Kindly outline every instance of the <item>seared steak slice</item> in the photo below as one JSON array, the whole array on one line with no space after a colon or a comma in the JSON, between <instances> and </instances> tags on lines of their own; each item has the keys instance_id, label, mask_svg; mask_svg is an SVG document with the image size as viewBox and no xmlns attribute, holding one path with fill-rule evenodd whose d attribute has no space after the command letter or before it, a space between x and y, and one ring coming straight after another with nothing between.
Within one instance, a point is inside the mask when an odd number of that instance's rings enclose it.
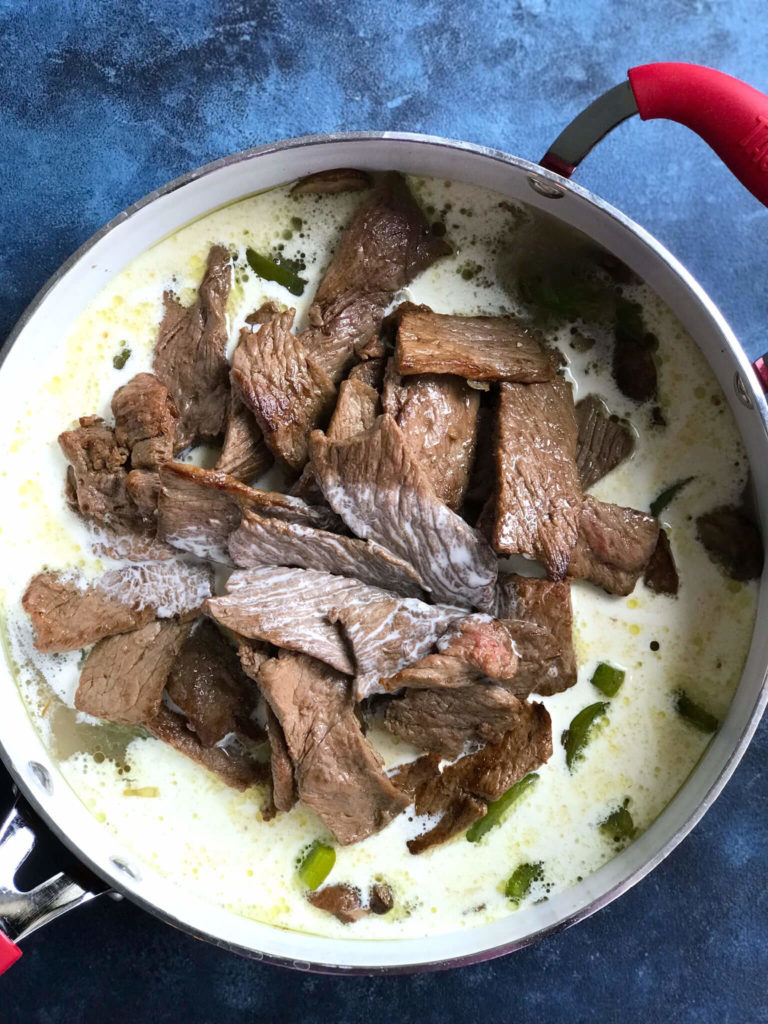
<instances>
[{"instance_id":1,"label":"seared steak slice","mask_svg":"<svg viewBox=\"0 0 768 1024\"><path fill-rule=\"evenodd\" d=\"M462 615L461 610L450 606L428 605L416 599L402 599L382 591L371 593L359 591L350 593L343 604L336 604L328 614L329 621L342 625L344 637L352 651L356 670L356 695L358 700L381 690L380 682L382 678L392 676L405 666L424 657L449 624Z\"/></svg>"},{"instance_id":2,"label":"seared steak slice","mask_svg":"<svg viewBox=\"0 0 768 1024\"><path fill-rule=\"evenodd\" d=\"M388 704L384 719L386 727L394 734L419 747L451 760L466 752L466 747L499 742L507 730L514 727L519 713L519 700L503 687L484 682L467 684L459 689L444 688L411 690Z\"/></svg>"},{"instance_id":3,"label":"seared steak slice","mask_svg":"<svg viewBox=\"0 0 768 1024\"><path fill-rule=\"evenodd\" d=\"M634 450L635 442L634 434L627 424L611 416L605 403L596 395L589 395L576 405L576 415L578 434L576 461L583 490L587 490L630 456Z\"/></svg>"},{"instance_id":4,"label":"seared steak slice","mask_svg":"<svg viewBox=\"0 0 768 1024\"><path fill-rule=\"evenodd\" d=\"M289 812L295 804L297 798L293 764L291 760L282 727L277 717L267 702L266 709L266 726L270 747L270 761L272 796L275 811Z\"/></svg>"},{"instance_id":5,"label":"seared steak slice","mask_svg":"<svg viewBox=\"0 0 768 1024\"><path fill-rule=\"evenodd\" d=\"M357 381L367 385L378 392L381 388L383 381L387 360L383 357L377 357L368 359L355 365L350 371L348 379L351 381Z\"/></svg>"},{"instance_id":6,"label":"seared steak slice","mask_svg":"<svg viewBox=\"0 0 768 1024\"><path fill-rule=\"evenodd\" d=\"M644 575L645 585L654 592L673 596L677 594L679 589L679 578L668 535L664 529L660 529L656 547L645 568Z\"/></svg>"},{"instance_id":7,"label":"seared steak slice","mask_svg":"<svg viewBox=\"0 0 768 1024\"><path fill-rule=\"evenodd\" d=\"M507 683L514 679L518 669L518 657L513 639L505 624L486 615L471 615L453 622L436 642L438 653L429 654L420 661L409 664L394 676L380 680L382 688L392 691L401 687L420 688L446 688L463 687L482 680L493 680Z\"/></svg>"},{"instance_id":8,"label":"seared steak slice","mask_svg":"<svg viewBox=\"0 0 768 1024\"><path fill-rule=\"evenodd\" d=\"M314 173L297 180L290 190L290 195L322 195L350 191L362 191L372 186L372 179L368 172L350 168L337 168Z\"/></svg>"},{"instance_id":9,"label":"seared steak slice","mask_svg":"<svg viewBox=\"0 0 768 1024\"><path fill-rule=\"evenodd\" d=\"M401 429L408 448L423 468L439 499L455 512L461 508L467 490L470 470L473 464L477 434L480 393L458 378L446 375L424 374L402 379L398 377L391 360L386 375L382 399L384 411L390 415Z\"/></svg>"},{"instance_id":10,"label":"seared steak slice","mask_svg":"<svg viewBox=\"0 0 768 1024\"><path fill-rule=\"evenodd\" d=\"M307 439L311 430L326 423L334 404L336 389L330 377L307 353L301 341L290 331L296 311L291 309L274 317L254 330L243 328L238 346L233 357L232 380L244 402L255 416L266 443L273 453L295 471L300 471L307 460Z\"/></svg>"},{"instance_id":11,"label":"seared steak slice","mask_svg":"<svg viewBox=\"0 0 768 1024\"><path fill-rule=\"evenodd\" d=\"M196 609L211 592L209 572L181 563L162 562L137 565L110 571L89 585L72 574L40 573L31 580L22 599L22 604L36 631L35 648L42 652L53 653L80 649L105 637L138 629L157 617L186 616Z\"/></svg>"},{"instance_id":12,"label":"seared steak slice","mask_svg":"<svg viewBox=\"0 0 768 1024\"><path fill-rule=\"evenodd\" d=\"M309 313L311 327L302 333L302 340L309 353L334 380L338 381L368 343L378 335L386 308L397 291L404 287L438 258L451 252L446 241L432 235L428 224L400 174L389 173L382 176L371 195L358 207L343 234L318 289Z\"/></svg>"},{"instance_id":13,"label":"seared steak slice","mask_svg":"<svg viewBox=\"0 0 768 1024\"><path fill-rule=\"evenodd\" d=\"M345 441L335 442L316 431L310 441L315 474L328 502L357 536L376 541L412 565L435 601L484 609L492 606L497 570L496 559L485 541L460 518L438 499L424 471L408 449L401 430L390 416L384 414L370 430Z\"/></svg>"},{"instance_id":14,"label":"seared steak slice","mask_svg":"<svg viewBox=\"0 0 768 1024\"><path fill-rule=\"evenodd\" d=\"M91 524L89 531L94 554L98 557L105 557L139 563L165 561L177 557L177 552L171 547L144 530L116 530L105 524Z\"/></svg>"},{"instance_id":15,"label":"seared steak slice","mask_svg":"<svg viewBox=\"0 0 768 1024\"><path fill-rule=\"evenodd\" d=\"M736 580L743 581L757 578L761 575L764 556L762 540L758 526L742 509L734 506L722 506L696 518L697 535L712 561L719 565L727 575Z\"/></svg>"},{"instance_id":16,"label":"seared steak slice","mask_svg":"<svg viewBox=\"0 0 768 1024\"><path fill-rule=\"evenodd\" d=\"M126 487L133 503L142 516L147 520L151 520L155 516L160 488L160 478L158 472L153 470L144 470L134 469L129 472L126 481Z\"/></svg>"},{"instance_id":17,"label":"seared steak slice","mask_svg":"<svg viewBox=\"0 0 768 1024\"><path fill-rule=\"evenodd\" d=\"M234 564L242 568L255 568L265 566L283 566L313 569L351 578L407 596L422 596L422 591L414 569L378 544L261 516L245 510L240 527L230 536L229 551Z\"/></svg>"},{"instance_id":18,"label":"seared steak slice","mask_svg":"<svg viewBox=\"0 0 768 1024\"><path fill-rule=\"evenodd\" d=\"M140 517L126 489L128 449L118 444L113 430L105 426L99 416L81 417L79 427L62 433L57 440L70 465L67 486L69 504L85 518L110 522L116 526L135 523Z\"/></svg>"},{"instance_id":19,"label":"seared steak slice","mask_svg":"<svg viewBox=\"0 0 768 1024\"><path fill-rule=\"evenodd\" d=\"M253 682L244 674L236 652L210 620L204 620L186 641L168 676L166 690L171 700L186 716L188 726L195 734L204 747L212 747L231 733L240 734L255 740L264 735L252 717L258 702L258 692Z\"/></svg>"},{"instance_id":20,"label":"seared steak slice","mask_svg":"<svg viewBox=\"0 0 768 1024\"><path fill-rule=\"evenodd\" d=\"M192 622L153 621L126 635L109 637L99 641L89 655L83 668L75 698L75 707L82 712L123 725L141 725L149 727L161 706L162 694L170 671L191 631Z\"/></svg>"},{"instance_id":21,"label":"seared steak slice","mask_svg":"<svg viewBox=\"0 0 768 1024\"><path fill-rule=\"evenodd\" d=\"M263 474L273 463L272 455L265 443L260 429L253 414L243 402L237 393L233 391L230 402L223 446L215 467L217 471L227 474L243 482L249 483Z\"/></svg>"},{"instance_id":22,"label":"seared steak slice","mask_svg":"<svg viewBox=\"0 0 768 1024\"><path fill-rule=\"evenodd\" d=\"M574 685L577 679L577 665L573 642L573 619L570 586L566 581L553 581L519 576L514 574L499 574L499 602L497 613L513 636L520 656L520 662L513 689L519 696L534 692L544 696L560 692Z\"/></svg>"},{"instance_id":23,"label":"seared steak slice","mask_svg":"<svg viewBox=\"0 0 768 1024\"><path fill-rule=\"evenodd\" d=\"M160 469L161 488L158 503L158 536L167 543L201 557L225 564L230 562L227 546L230 535L239 525L245 508L294 523L333 530L339 519L328 509L309 506L298 498L275 492L266 492L252 488L223 473L180 463L168 463Z\"/></svg>"},{"instance_id":24,"label":"seared steak slice","mask_svg":"<svg viewBox=\"0 0 768 1024\"><path fill-rule=\"evenodd\" d=\"M511 318L482 316L471 317L448 315L419 310L405 313L399 326L395 356L397 371L404 375L430 373L458 375L470 380L511 381L528 383L552 380L555 374L555 368L549 356L531 331Z\"/></svg>"},{"instance_id":25,"label":"seared steak slice","mask_svg":"<svg viewBox=\"0 0 768 1024\"><path fill-rule=\"evenodd\" d=\"M115 421L115 440L117 444L130 450L132 468L153 470L173 458L178 422L178 413L165 385L152 373L139 373L114 393L111 406Z\"/></svg>"},{"instance_id":26,"label":"seared steak slice","mask_svg":"<svg viewBox=\"0 0 768 1024\"><path fill-rule=\"evenodd\" d=\"M496 474L495 439L495 427L497 399L494 395L482 401L478 413L478 419L474 461L471 469L466 493L464 514L468 521L473 522L482 533L489 534L492 526L492 517L486 530L479 518L480 513L489 502L488 513L490 517L495 511L495 504L493 498Z\"/></svg>"},{"instance_id":27,"label":"seared steak slice","mask_svg":"<svg viewBox=\"0 0 768 1024\"><path fill-rule=\"evenodd\" d=\"M368 915L371 911L362 905L362 894L358 888L343 883L325 886L315 891L308 891L306 899L316 908L332 914L343 924L350 924Z\"/></svg>"},{"instance_id":28,"label":"seared steak slice","mask_svg":"<svg viewBox=\"0 0 768 1024\"><path fill-rule=\"evenodd\" d=\"M260 669L260 682L265 695L282 726L288 750L295 769L299 799L317 814L342 846L356 842L381 830L407 805L407 798L394 787L382 770L380 759L364 738L354 708L349 681L329 667L310 657L283 652L280 656L265 663Z\"/></svg>"},{"instance_id":29,"label":"seared steak slice","mask_svg":"<svg viewBox=\"0 0 768 1024\"><path fill-rule=\"evenodd\" d=\"M428 831L410 840L406 844L411 854L417 855L434 846L442 844L455 836L463 834L476 821L487 814L487 802L466 793L460 792L451 795L451 799L445 801L439 821Z\"/></svg>"},{"instance_id":30,"label":"seared steak slice","mask_svg":"<svg viewBox=\"0 0 768 1024\"><path fill-rule=\"evenodd\" d=\"M581 510L581 487L575 461L577 430L571 385L559 377L549 382L529 385L501 383L498 420L497 495L493 542L495 549L502 554L520 554L543 561L550 579L562 579L565 575L578 533Z\"/></svg>"},{"instance_id":31,"label":"seared steak slice","mask_svg":"<svg viewBox=\"0 0 768 1024\"><path fill-rule=\"evenodd\" d=\"M585 496L579 527L578 539L568 567L568 575L572 578L589 580L612 594L625 596L631 593L653 554L657 544L660 526L657 519L636 510L598 501L590 496Z\"/></svg>"},{"instance_id":32,"label":"seared steak slice","mask_svg":"<svg viewBox=\"0 0 768 1024\"><path fill-rule=\"evenodd\" d=\"M185 309L171 292L164 294L165 310L155 349L153 369L157 377L167 388L179 415L179 425L176 446L177 450L197 440L216 440L224 431L229 393L229 365L226 355L227 335L226 306L231 285L232 273L230 254L222 245L214 245L209 252L205 274L199 288L197 302Z\"/></svg>"}]
</instances>

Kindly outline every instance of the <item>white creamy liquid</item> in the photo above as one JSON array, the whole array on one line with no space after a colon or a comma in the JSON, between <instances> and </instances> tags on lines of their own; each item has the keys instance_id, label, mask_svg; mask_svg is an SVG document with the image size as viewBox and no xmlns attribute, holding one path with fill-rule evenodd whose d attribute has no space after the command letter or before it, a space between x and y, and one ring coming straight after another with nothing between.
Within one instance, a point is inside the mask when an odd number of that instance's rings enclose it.
<instances>
[{"instance_id":1,"label":"white creamy liquid","mask_svg":"<svg viewBox=\"0 0 768 1024\"><path fill-rule=\"evenodd\" d=\"M18 601L30 577L44 566L97 574L116 563L93 556L90 531L64 505L65 462L55 438L81 415L97 413L108 418L113 390L150 366L164 289L173 288L185 303L193 301L212 242L268 253L289 229L284 255L306 254L308 287L301 299L239 267L229 306L232 346L246 315L268 298L297 308L297 330L305 326L307 306L359 194L291 199L281 188L217 210L154 246L111 282L52 350L40 385L26 381L25 414L5 435L0 458L7 512L0 534L6 640L23 698L72 788L96 818L153 871L237 913L282 927L329 935L366 938L412 937L472 927L515 912L502 891L504 882L521 862L541 862L543 874L522 906L592 873L616 851L597 826L627 797L635 825L644 830L668 803L698 761L709 739L676 714L671 693L680 686L711 712L722 718L739 679L753 625L757 585L732 582L711 562L695 536L695 517L717 505L738 500L746 479L747 461L719 387L698 351L668 311L642 288L624 289L644 302L647 320L658 336L659 399L669 426L650 428L649 411L620 396L610 377L601 345L578 356L567 327L559 339L579 398L593 390L605 398L613 412L630 416L639 436L635 456L595 486L596 497L644 509L661 490L683 477L696 477L663 514L682 579L678 599L655 595L640 582L630 598L614 598L585 583L572 585L579 682L570 691L543 700L552 717L554 754L507 820L476 845L461 836L420 856L409 855L404 842L424 825L403 814L380 834L338 852L329 882L352 882L365 892L373 880L386 880L395 892L395 910L346 926L308 904L296 873L297 858L313 838L332 841L319 819L301 805L267 823L260 820L261 790L239 794L156 739L140 737L71 712L81 655L37 655ZM456 253L423 274L403 295L441 312L513 312L516 304L505 283L527 237L551 230L545 221L533 229L528 214L477 188L417 178L410 183L422 203L442 214ZM625 684L610 704L608 720L591 738L583 761L571 775L566 768L560 736L578 710L604 697L589 681L600 660L626 668ZM377 729L369 734L390 766L414 758L418 751ZM113 358L125 343L132 351L124 370L113 369Z\"/></svg>"}]
</instances>

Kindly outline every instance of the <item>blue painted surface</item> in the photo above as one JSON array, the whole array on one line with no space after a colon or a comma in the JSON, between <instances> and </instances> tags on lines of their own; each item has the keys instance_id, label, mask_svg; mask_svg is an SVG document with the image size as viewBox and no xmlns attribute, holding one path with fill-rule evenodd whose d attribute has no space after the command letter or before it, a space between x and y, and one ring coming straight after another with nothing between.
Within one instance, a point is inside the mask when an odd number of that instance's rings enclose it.
<instances>
[{"instance_id":1,"label":"blue painted surface","mask_svg":"<svg viewBox=\"0 0 768 1024\"><path fill-rule=\"evenodd\" d=\"M768 90L768 36L764 0L637 0L631 4L599 0L477 0L333 3L214 0L39 0L0 0L0 337L4 335L49 274L104 221L151 189L204 162L260 142L314 132L366 128L423 131L477 142L538 158L566 121L634 64L677 59L710 64ZM768 1022L768 727L765 723L724 794L692 836L653 874L617 903L578 927L504 960L442 975L389 979L339 979L303 976L237 959L173 931L129 905L103 902L61 920L27 941L22 962L0 984L1 1022L146 1021L397 1021L636 1022L663 1021L732 1024ZM578 179L641 222L689 266L719 304L753 358L768 347L766 281L768 213L734 181L703 143L677 125L634 121L618 129L580 169Z\"/></svg>"}]
</instances>

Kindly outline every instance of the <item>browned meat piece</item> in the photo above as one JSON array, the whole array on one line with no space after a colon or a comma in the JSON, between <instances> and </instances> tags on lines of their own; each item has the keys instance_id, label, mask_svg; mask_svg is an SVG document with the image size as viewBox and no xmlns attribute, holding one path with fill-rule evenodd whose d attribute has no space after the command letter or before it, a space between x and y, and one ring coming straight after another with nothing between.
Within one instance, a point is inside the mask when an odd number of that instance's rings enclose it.
<instances>
[{"instance_id":1,"label":"browned meat piece","mask_svg":"<svg viewBox=\"0 0 768 1024\"><path fill-rule=\"evenodd\" d=\"M231 396L224 441L215 469L244 482L249 483L263 474L273 464L273 458L263 439L261 431L253 414L242 401L238 394L233 392Z\"/></svg>"},{"instance_id":2,"label":"browned meat piece","mask_svg":"<svg viewBox=\"0 0 768 1024\"><path fill-rule=\"evenodd\" d=\"M458 835L462 834L476 821L487 814L487 805L485 801L466 793L455 794L444 808L438 823L426 832L410 840L406 844L411 854L417 855L434 846L439 845Z\"/></svg>"},{"instance_id":3,"label":"browned meat piece","mask_svg":"<svg viewBox=\"0 0 768 1024\"><path fill-rule=\"evenodd\" d=\"M415 599L405 599L355 580L312 570L272 567L235 572L227 581L227 594L206 602L205 611L219 623L243 636L261 639L279 646L308 654L349 675L370 672L372 666L383 665L383 675L392 674L401 663L400 659L417 658L428 649L452 618L462 614L456 609L427 605ZM350 620L349 630L354 640L351 647L332 617L341 621Z\"/></svg>"},{"instance_id":4,"label":"browned meat piece","mask_svg":"<svg viewBox=\"0 0 768 1024\"><path fill-rule=\"evenodd\" d=\"M385 914L392 910L394 906L394 895L390 886L385 883L376 883L371 886L369 893L369 906L370 912L379 915Z\"/></svg>"},{"instance_id":5,"label":"browned meat piece","mask_svg":"<svg viewBox=\"0 0 768 1024\"><path fill-rule=\"evenodd\" d=\"M635 436L627 424L611 416L605 403L595 395L589 395L576 405L578 432L576 460L583 490L587 490L629 457L634 450Z\"/></svg>"},{"instance_id":6,"label":"browned meat piece","mask_svg":"<svg viewBox=\"0 0 768 1024\"><path fill-rule=\"evenodd\" d=\"M135 522L139 515L126 489L128 449L117 444L113 430L105 426L99 417L81 417L79 428L64 432L58 437L59 444L70 465L68 472L68 497L72 506L85 518L110 522L116 526Z\"/></svg>"},{"instance_id":7,"label":"browned meat piece","mask_svg":"<svg viewBox=\"0 0 768 1024\"><path fill-rule=\"evenodd\" d=\"M331 530L340 522L328 508L309 506L298 498L275 492L266 492L252 488L223 473L180 463L168 463L160 469L161 488L158 500L158 537L168 543L201 557L226 564L230 561L227 546L230 534L239 526L245 508L289 522Z\"/></svg>"},{"instance_id":8,"label":"browned meat piece","mask_svg":"<svg viewBox=\"0 0 768 1024\"><path fill-rule=\"evenodd\" d=\"M333 194L350 191L362 191L372 186L372 179L368 172L350 168L337 168L313 173L298 180L292 187L290 191L290 195L318 195Z\"/></svg>"},{"instance_id":9,"label":"browned meat piece","mask_svg":"<svg viewBox=\"0 0 768 1024\"><path fill-rule=\"evenodd\" d=\"M476 682L490 679L507 683L514 679L518 668L518 659L513 639L504 623L485 615L472 615L452 623L437 641L438 653L429 654L421 660L408 665L394 676L380 681L382 688L392 691L401 687L424 688L444 688L463 687Z\"/></svg>"},{"instance_id":10,"label":"browned meat piece","mask_svg":"<svg viewBox=\"0 0 768 1024\"><path fill-rule=\"evenodd\" d=\"M226 307L232 276L230 253L222 245L214 245L209 252L205 274L199 288L197 302L185 309L171 292L164 294L165 310L155 349L153 371L167 389L180 416L176 446L177 450L197 440L216 440L224 431L229 395L229 365L226 355L227 336Z\"/></svg>"},{"instance_id":11,"label":"browned meat piece","mask_svg":"<svg viewBox=\"0 0 768 1024\"><path fill-rule=\"evenodd\" d=\"M497 481L496 516L493 537L494 549L503 554L520 554L543 561L550 579L562 579L565 575L578 532L581 509L581 488L575 460L577 432L571 385L559 377L547 383L525 385L510 383L501 383L498 420Z\"/></svg>"},{"instance_id":12,"label":"browned meat piece","mask_svg":"<svg viewBox=\"0 0 768 1024\"><path fill-rule=\"evenodd\" d=\"M96 556L139 563L169 560L178 556L177 552L171 547L144 530L116 530L103 523L91 525L90 534L93 551Z\"/></svg>"},{"instance_id":13,"label":"browned meat piece","mask_svg":"<svg viewBox=\"0 0 768 1024\"><path fill-rule=\"evenodd\" d=\"M429 373L458 375L470 380L511 381L527 383L549 381L555 376L555 368L549 356L532 332L511 318L481 316L469 317L418 311L404 314L398 331L395 358L397 371L404 375Z\"/></svg>"},{"instance_id":14,"label":"browned meat piece","mask_svg":"<svg viewBox=\"0 0 768 1024\"><path fill-rule=\"evenodd\" d=\"M391 732L416 746L452 760L465 752L467 747L499 742L507 730L514 726L519 713L520 701L503 687L484 682L468 684L459 688L413 689L388 704L384 719L385 725Z\"/></svg>"},{"instance_id":15,"label":"browned meat piece","mask_svg":"<svg viewBox=\"0 0 768 1024\"><path fill-rule=\"evenodd\" d=\"M309 312L310 326L301 336L308 353L338 382L348 367L378 334L386 308L397 291L404 287L438 258L449 253L451 249L445 241L432 235L428 224L402 177L394 172L382 176L371 196L358 207L343 234L318 289Z\"/></svg>"},{"instance_id":16,"label":"browned meat piece","mask_svg":"<svg viewBox=\"0 0 768 1024\"><path fill-rule=\"evenodd\" d=\"M495 444L496 397L492 396L490 400L482 400L478 413L478 419L474 461L470 471L468 486L465 496L465 517L484 533L489 533L490 529L484 529L478 518L480 513L490 500L489 516L496 511L492 498L494 492L496 475Z\"/></svg>"},{"instance_id":17,"label":"browned meat piece","mask_svg":"<svg viewBox=\"0 0 768 1024\"><path fill-rule=\"evenodd\" d=\"M439 498L455 511L461 509L468 486L470 470L473 464L477 434L480 394L458 378L446 375L424 374L402 379L396 374L391 360L386 374L382 400L383 408L395 421L402 431L408 448L420 464Z\"/></svg>"},{"instance_id":18,"label":"browned meat piece","mask_svg":"<svg viewBox=\"0 0 768 1024\"><path fill-rule=\"evenodd\" d=\"M560 692L574 685L577 679L577 665L573 642L573 619L570 586L566 581L553 581L524 577L512 574L501 574L499 578L499 601L497 615L504 620L516 643L520 660L518 671L512 689L519 697L534 692L544 696Z\"/></svg>"},{"instance_id":19,"label":"browned meat piece","mask_svg":"<svg viewBox=\"0 0 768 1024\"><path fill-rule=\"evenodd\" d=\"M572 578L589 580L612 594L625 596L631 593L649 561L656 547L660 528L657 519L636 510L598 501L586 495L579 525L579 534L568 569L568 575Z\"/></svg>"},{"instance_id":20,"label":"browned meat piece","mask_svg":"<svg viewBox=\"0 0 768 1024\"><path fill-rule=\"evenodd\" d=\"M90 653L83 668L75 698L75 707L82 712L123 725L138 725L149 726L161 705L163 689L172 667L191 631L192 623L180 623L172 620L167 622L154 621L126 635L113 636L100 640Z\"/></svg>"},{"instance_id":21,"label":"browned meat piece","mask_svg":"<svg viewBox=\"0 0 768 1024\"><path fill-rule=\"evenodd\" d=\"M243 791L255 783L264 781L264 766L255 761L236 743L225 747L216 746L207 748L202 745L194 734L187 728L184 717L169 710L166 706L161 706L152 721L146 726L152 735L171 746L182 754L214 774L227 785L235 789Z\"/></svg>"},{"instance_id":22,"label":"browned meat piece","mask_svg":"<svg viewBox=\"0 0 768 1024\"><path fill-rule=\"evenodd\" d=\"M407 798L395 788L383 772L380 759L364 738L357 718L348 680L319 661L305 656L283 652L280 656L265 663L260 669L260 684L283 729L288 750L294 766L299 799L319 816L341 845L354 843L381 830L407 805Z\"/></svg>"},{"instance_id":23,"label":"browned meat piece","mask_svg":"<svg viewBox=\"0 0 768 1024\"><path fill-rule=\"evenodd\" d=\"M209 620L204 620L186 641L168 676L166 690L171 700L185 715L188 727L194 732L204 747L214 746L231 733L241 734L254 740L264 735L252 717L258 702L258 690L243 672L236 652Z\"/></svg>"},{"instance_id":24,"label":"browned meat piece","mask_svg":"<svg viewBox=\"0 0 768 1024\"><path fill-rule=\"evenodd\" d=\"M672 596L677 595L679 588L679 578L668 535L664 529L660 529L657 544L652 555L645 568L644 577L645 585L654 592Z\"/></svg>"},{"instance_id":25,"label":"browned meat piece","mask_svg":"<svg viewBox=\"0 0 768 1024\"><path fill-rule=\"evenodd\" d=\"M628 397L638 402L651 401L657 397L657 372L653 353L658 341L653 334L647 331L643 320L641 306L637 303L621 300L618 305L613 356L613 376L620 390Z\"/></svg>"},{"instance_id":26,"label":"browned meat piece","mask_svg":"<svg viewBox=\"0 0 768 1024\"><path fill-rule=\"evenodd\" d=\"M498 563L487 543L461 519L437 498L423 470L407 448L402 432L390 416L384 414L370 430L346 441L334 442L316 431L310 441L315 473L328 502L357 536L376 541L412 565L435 601L485 610L493 604Z\"/></svg>"},{"instance_id":27,"label":"browned meat piece","mask_svg":"<svg viewBox=\"0 0 768 1024\"><path fill-rule=\"evenodd\" d=\"M272 799L276 810L285 812L290 811L296 802L296 786L293 767L283 731L279 721L269 705L267 703L266 716L266 723L267 733L270 745L270 763L272 790Z\"/></svg>"},{"instance_id":28,"label":"browned meat piece","mask_svg":"<svg viewBox=\"0 0 768 1024\"><path fill-rule=\"evenodd\" d=\"M132 470L127 474L126 487L132 501L142 516L148 520L155 516L160 488L160 478L157 471L145 470Z\"/></svg>"},{"instance_id":29,"label":"browned meat piece","mask_svg":"<svg viewBox=\"0 0 768 1024\"><path fill-rule=\"evenodd\" d=\"M22 599L22 604L36 631L35 647L42 652L51 653L76 650L109 636L130 631L143 626L159 615L163 617L186 615L195 610L211 592L208 571L181 564L163 562L138 565L110 571L91 584L71 574L40 573L31 580Z\"/></svg>"},{"instance_id":30,"label":"browned meat piece","mask_svg":"<svg viewBox=\"0 0 768 1024\"><path fill-rule=\"evenodd\" d=\"M367 385L378 392L381 388L383 382L385 369L387 361L383 356L376 358L371 358L357 364L350 370L349 377L349 381L357 381Z\"/></svg>"},{"instance_id":31,"label":"browned meat piece","mask_svg":"<svg viewBox=\"0 0 768 1024\"><path fill-rule=\"evenodd\" d=\"M133 469L155 469L173 457L178 421L178 413L166 387L151 373L139 373L114 393L111 406L115 421L115 440L117 444L130 450L131 465Z\"/></svg>"},{"instance_id":32,"label":"browned meat piece","mask_svg":"<svg viewBox=\"0 0 768 1024\"><path fill-rule=\"evenodd\" d=\"M232 380L244 402L253 413L263 434L264 441L274 454L294 470L300 471L307 460L307 438L312 429L325 425L333 407L336 391L333 382L323 369L307 354L301 341L291 332L295 311L291 309L277 315L254 330L243 328L238 346L233 357Z\"/></svg>"},{"instance_id":33,"label":"browned meat piece","mask_svg":"<svg viewBox=\"0 0 768 1024\"><path fill-rule=\"evenodd\" d=\"M418 577L412 567L377 544L261 516L245 510L240 527L230 536L229 551L234 564L243 568L255 568L265 566L283 566L313 569L351 578L406 596L423 596Z\"/></svg>"},{"instance_id":34,"label":"browned meat piece","mask_svg":"<svg viewBox=\"0 0 768 1024\"><path fill-rule=\"evenodd\" d=\"M722 506L697 518L696 522L698 538L713 561L720 565L726 574L736 580L745 581L761 576L764 554L759 528L745 513L743 509L731 506Z\"/></svg>"},{"instance_id":35,"label":"browned meat piece","mask_svg":"<svg viewBox=\"0 0 768 1024\"><path fill-rule=\"evenodd\" d=\"M360 890L347 884L334 884L307 893L307 900L316 908L332 914L343 924L353 923L370 913L370 910L362 906L362 898Z\"/></svg>"},{"instance_id":36,"label":"browned meat piece","mask_svg":"<svg viewBox=\"0 0 768 1024\"><path fill-rule=\"evenodd\" d=\"M440 757L430 752L410 762L399 765L390 776L391 781L404 793L409 797L412 803L416 798L416 794L439 774Z\"/></svg>"}]
</instances>

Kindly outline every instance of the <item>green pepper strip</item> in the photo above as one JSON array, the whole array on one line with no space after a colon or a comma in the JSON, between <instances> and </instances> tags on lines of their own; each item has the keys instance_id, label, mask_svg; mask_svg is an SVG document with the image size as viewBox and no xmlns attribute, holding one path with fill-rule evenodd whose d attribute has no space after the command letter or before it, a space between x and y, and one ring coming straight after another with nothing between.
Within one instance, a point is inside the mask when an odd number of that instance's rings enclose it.
<instances>
[{"instance_id":1,"label":"green pepper strip","mask_svg":"<svg viewBox=\"0 0 768 1024\"><path fill-rule=\"evenodd\" d=\"M719 720L713 715L692 700L683 690L677 692L675 707L679 714L702 732L711 733L715 732L719 725Z\"/></svg>"},{"instance_id":2,"label":"green pepper strip","mask_svg":"<svg viewBox=\"0 0 768 1024\"><path fill-rule=\"evenodd\" d=\"M503 822L512 806L521 798L523 794L535 784L539 777L537 773L530 773L513 785L495 801L489 803L486 815L474 823L468 830L466 834L466 839L471 842L477 842L489 831Z\"/></svg>"},{"instance_id":3,"label":"green pepper strip","mask_svg":"<svg viewBox=\"0 0 768 1024\"><path fill-rule=\"evenodd\" d=\"M690 477L682 479L673 484L658 495L650 505L650 511L652 516L657 518L661 513L672 501L683 488L695 478L691 475Z\"/></svg>"},{"instance_id":4,"label":"green pepper strip","mask_svg":"<svg viewBox=\"0 0 768 1024\"><path fill-rule=\"evenodd\" d=\"M573 719L568 730L563 735L562 742L565 749L567 767L572 771L573 764L582 757L584 748L587 743L593 726L598 719L604 716L609 706L607 702L598 702L584 708Z\"/></svg>"},{"instance_id":5,"label":"green pepper strip","mask_svg":"<svg viewBox=\"0 0 768 1024\"><path fill-rule=\"evenodd\" d=\"M632 816L627 807L623 805L611 813L599 826L601 832L616 842L624 840L631 840L634 836L636 832Z\"/></svg>"},{"instance_id":6,"label":"green pepper strip","mask_svg":"<svg viewBox=\"0 0 768 1024\"><path fill-rule=\"evenodd\" d=\"M246 251L247 261L252 270L261 278L273 281L285 287L288 291L297 296L301 296L307 282L301 278L286 264L279 264L259 254L249 247Z\"/></svg>"},{"instance_id":7,"label":"green pepper strip","mask_svg":"<svg viewBox=\"0 0 768 1024\"><path fill-rule=\"evenodd\" d=\"M335 850L331 847L316 840L305 855L299 867L298 872L301 879L311 890L316 890L327 877L335 865L336 857Z\"/></svg>"},{"instance_id":8,"label":"green pepper strip","mask_svg":"<svg viewBox=\"0 0 768 1024\"><path fill-rule=\"evenodd\" d=\"M592 684L609 698L615 696L622 684L626 675L625 671L607 663L600 663L597 667L592 677Z\"/></svg>"},{"instance_id":9,"label":"green pepper strip","mask_svg":"<svg viewBox=\"0 0 768 1024\"><path fill-rule=\"evenodd\" d=\"M506 883L504 892L509 899L515 902L520 902L530 891L533 882L542 876L542 862L519 864Z\"/></svg>"}]
</instances>

